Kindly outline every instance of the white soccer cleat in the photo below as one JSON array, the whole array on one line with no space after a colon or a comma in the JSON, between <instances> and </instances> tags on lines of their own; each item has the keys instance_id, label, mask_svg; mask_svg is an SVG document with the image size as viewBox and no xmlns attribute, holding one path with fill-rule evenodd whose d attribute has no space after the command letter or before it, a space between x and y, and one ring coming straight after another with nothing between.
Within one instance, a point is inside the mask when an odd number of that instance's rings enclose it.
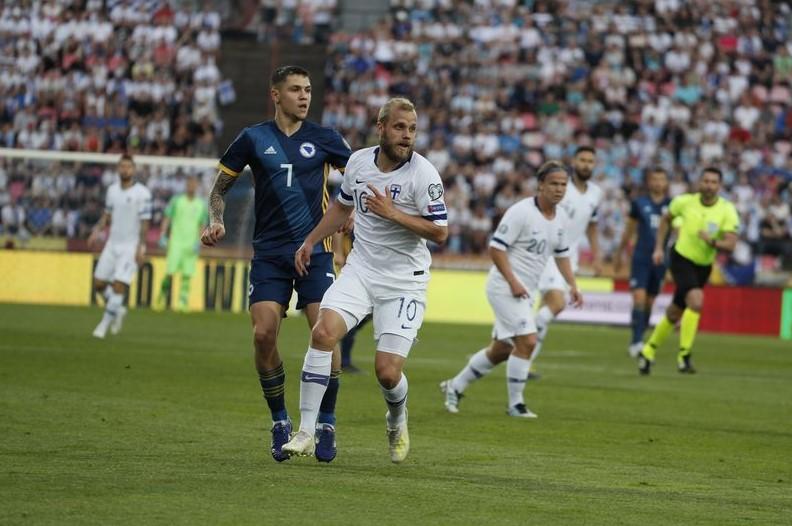
<instances>
[{"instance_id":1,"label":"white soccer cleat","mask_svg":"<svg viewBox=\"0 0 792 526\"><path fill-rule=\"evenodd\" d=\"M100 339L105 339L108 328L106 324L100 323L94 330L92 334L93 336L94 337Z\"/></svg>"},{"instance_id":2,"label":"white soccer cleat","mask_svg":"<svg viewBox=\"0 0 792 526\"><path fill-rule=\"evenodd\" d=\"M449 413L455 414L459 413L459 400L461 399L462 395L452 388L451 380L444 380L439 385L440 389L445 395L444 406Z\"/></svg>"},{"instance_id":3,"label":"white soccer cleat","mask_svg":"<svg viewBox=\"0 0 792 526\"><path fill-rule=\"evenodd\" d=\"M387 413L386 415L386 431L389 444L389 450L392 463L400 463L405 460L409 452L410 446L410 442L407 424L406 413L404 421L392 429L387 422Z\"/></svg>"},{"instance_id":4,"label":"white soccer cleat","mask_svg":"<svg viewBox=\"0 0 792 526\"><path fill-rule=\"evenodd\" d=\"M291 456L313 456L315 447L315 436L305 431L298 431L287 443L283 445L281 451L285 454Z\"/></svg>"},{"instance_id":5,"label":"white soccer cleat","mask_svg":"<svg viewBox=\"0 0 792 526\"><path fill-rule=\"evenodd\" d=\"M513 406L508 409L507 414L512 417L528 419L533 419L538 418L538 415L529 410L522 402Z\"/></svg>"},{"instance_id":6,"label":"white soccer cleat","mask_svg":"<svg viewBox=\"0 0 792 526\"><path fill-rule=\"evenodd\" d=\"M637 359L641 352L644 345L641 341L636 343L632 344L628 347L628 351L630 358Z\"/></svg>"},{"instance_id":7,"label":"white soccer cleat","mask_svg":"<svg viewBox=\"0 0 792 526\"><path fill-rule=\"evenodd\" d=\"M112 335L117 335L120 331L122 327L124 319L127 313L127 308L122 306L118 311L110 326L110 331Z\"/></svg>"}]
</instances>

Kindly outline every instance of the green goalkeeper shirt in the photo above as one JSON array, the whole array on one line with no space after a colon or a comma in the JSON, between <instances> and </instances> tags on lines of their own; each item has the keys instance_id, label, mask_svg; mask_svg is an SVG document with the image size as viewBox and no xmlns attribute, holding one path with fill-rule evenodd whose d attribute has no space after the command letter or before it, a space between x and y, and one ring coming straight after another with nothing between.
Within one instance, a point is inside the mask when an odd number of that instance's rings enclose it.
<instances>
[{"instance_id":1,"label":"green goalkeeper shirt","mask_svg":"<svg viewBox=\"0 0 792 526\"><path fill-rule=\"evenodd\" d=\"M164 213L170 220L170 243L179 246L194 246L199 240L201 227L207 223L208 219L208 212L204 200L197 197L189 198L185 193L172 198L166 208Z\"/></svg>"}]
</instances>

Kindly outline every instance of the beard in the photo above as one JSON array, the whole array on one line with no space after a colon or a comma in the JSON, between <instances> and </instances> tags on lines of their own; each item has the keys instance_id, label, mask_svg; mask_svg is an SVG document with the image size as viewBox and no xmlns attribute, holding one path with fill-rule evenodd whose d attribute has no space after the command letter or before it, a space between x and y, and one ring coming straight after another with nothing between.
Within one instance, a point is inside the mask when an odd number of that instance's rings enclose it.
<instances>
[{"instance_id":1,"label":"beard","mask_svg":"<svg viewBox=\"0 0 792 526\"><path fill-rule=\"evenodd\" d=\"M384 140L380 142L381 151L389 158L393 161L401 163L401 162L405 162L410 159L413 153L413 147L409 147L406 154L402 155L396 148L401 145L394 143L390 143Z\"/></svg>"},{"instance_id":2,"label":"beard","mask_svg":"<svg viewBox=\"0 0 792 526\"><path fill-rule=\"evenodd\" d=\"M575 168L575 174L579 179L583 181L588 181L592 176L594 171L586 169L582 170Z\"/></svg>"}]
</instances>

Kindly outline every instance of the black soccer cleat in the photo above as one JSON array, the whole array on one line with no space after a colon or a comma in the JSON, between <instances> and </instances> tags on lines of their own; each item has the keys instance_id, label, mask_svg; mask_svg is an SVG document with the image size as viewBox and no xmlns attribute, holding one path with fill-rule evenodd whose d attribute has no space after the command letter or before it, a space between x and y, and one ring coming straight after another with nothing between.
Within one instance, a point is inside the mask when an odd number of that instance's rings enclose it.
<instances>
[{"instance_id":1,"label":"black soccer cleat","mask_svg":"<svg viewBox=\"0 0 792 526\"><path fill-rule=\"evenodd\" d=\"M640 375L650 375L651 367L653 362L644 356L642 352L638 356L638 370Z\"/></svg>"},{"instance_id":2,"label":"black soccer cleat","mask_svg":"<svg viewBox=\"0 0 792 526\"><path fill-rule=\"evenodd\" d=\"M695 374L696 370L692 363L691 354L689 353L679 357L677 361L678 368L678 372L682 374Z\"/></svg>"}]
</instances>

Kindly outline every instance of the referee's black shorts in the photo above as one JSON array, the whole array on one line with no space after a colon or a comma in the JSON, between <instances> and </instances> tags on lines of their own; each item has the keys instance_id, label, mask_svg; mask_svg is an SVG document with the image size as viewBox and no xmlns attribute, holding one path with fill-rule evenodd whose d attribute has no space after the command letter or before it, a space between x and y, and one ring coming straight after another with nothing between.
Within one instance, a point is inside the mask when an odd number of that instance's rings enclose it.
<instances>
[{"instance_id":1,"label":"referee's black shorts","mask_svg":"<svg viewBox=\"0 0 792 526\"><path fill-rule=\"evenodd\" d=\"M686 308L686 295L690 290L704 287L708 280L712 269L712 265L698 265L678 253L675 248L672 247L670 257L670 270L676 285L672 303L682 309Z\"/></svg>"}]
</instances>

